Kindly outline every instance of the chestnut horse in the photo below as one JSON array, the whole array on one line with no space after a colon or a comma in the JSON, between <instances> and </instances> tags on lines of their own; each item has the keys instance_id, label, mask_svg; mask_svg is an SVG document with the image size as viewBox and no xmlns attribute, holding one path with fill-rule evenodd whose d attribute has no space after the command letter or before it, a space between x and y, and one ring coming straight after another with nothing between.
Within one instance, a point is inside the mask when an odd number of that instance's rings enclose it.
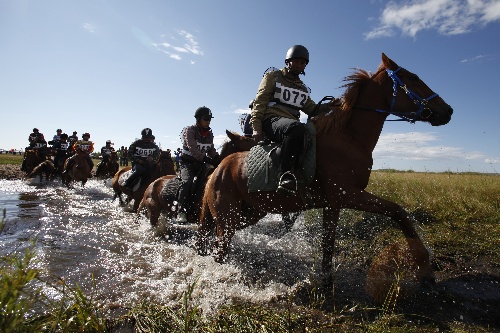
<instances>
[{"instance_id":1,"label":"chestnut horse","mask_svg":"<svg viewBox=\"0 0 500 333\"><path fill-rule=\"evenodd\" d=\"M112 151L109 158L107 162L102 165L101 167L96 170L96 178L100 178L100 179L113 177L118 171L119 169L118 158L118 154L116 151Z\"/></svg>"},{"instance_id":2,"label":"chestnut horse","mask_svg":"<svg viewBox=\"0 0 500 333\"><path fill-rule=\"evenodd\" d=\"M417 232L408 213L401 206L364 191L368 184L372 166L372 153L376 145L387 117L392 114L410 122L423 121L435 126L447 124L450 120L453 110L443 99L436 94L416 75L400 67L383 53L382 63L374 75L359 69L345 79L343 102L338 110L319 115L313 120L317 129L316 140L316 169L314 180L306 188L305 197L295 194L288 196L274 192L249 192L247 184L248 178L246 165L248 152L236 153L223 160L207 182L204 194L198 237L196 245L200 255L207 255L211 229L216 228L216 244L215 261L222 262L227 258L230 242L236 230L254 224L268 212L281 213L319 208L323 208L322 268L328 286L332 281L332 263L336 228L340 211L345 208L387 215L399 224L419 268L417 275L419 282L434 282L434 276L430 263L429 252Z\"/></svg>"},{"instance_id":3,"label":"chestnut horse","mask_svg":"<svg viewBox=\"0 0 500 333\"><path fill-rule=\"evenodd\" d=\"M36 149L29 149L25 151L24 160L25 158L25 168L24 170L26 175L28 175L39 165L47 160L46 157L39 153L40 152Z\"/></svg>"},{"instance_id":4,"label":"chestnut horse","mask_svg":"<svg viewBox=\"0 0 500 333\"><path fill-rule=\"evenodd\" d=\"M81 182L82 186L85 186L86 182L91 176L91 168L88 162L88 154L78 149L73 157L74 162L72 167L68 171L66 174L62 175L62 183L68 187L71 187L72 182ZM65 169L68 162L71 159L67 158L64 164Z\"/></svg>"},{"instance_id":5,"label":"chestnut horse","mask_svg":"<svg viewBox=\"0 0 500 333\"><path fill-rule=\"evenodd\" d=\"M174 218L178 212L172 209L177 198L177 192L180 182L176 179L176 175L168 175L159 178L149 185L145 192L137 212L139 215L143 207L147 209L146 215L149 219L152 226L155 227L162 212L169 218ZM230 155L236 152L247 151L256 144L252 138L245 137L229 131L226 131L229 140L224 143L221 149L220 156L221 160ZM188 221L198 221L201 208L201 201L204 187L204 183L201 187L197 187L200 193L193 193L187 206L192 208L187 210ZM172 187L170 195L166 196L162 193L168 186ZM205 168L201 171L207 171Z\"/></svg>"},{"instance_id":6,"label":"chestnut horse","mask_svg":"<svg viewBox=\"0 0 500 333\"><path fill-rule=\"evenodd\" d=\"M54 178L54 173L56 169L52 161L53 160L48 159L37 166L25 177L28 178L33 178L38 175L39 177L39 181L42 182L43 180L44 174L45 176L46 181L53 180Z\"/></svg>"},{"instance_id":7,"label":"chestnut horse","mask_svg":"<svg viewBox=\"0 0 500 333\"><path fill-rule=\"evenodd\" d=\"M140 186L135 192L120 185L120 177L122 177L125 172L131 170L131 167L126 167L118 171L114 176L112 182L112 187L115 193L113 199L114 200L118 197L121 205L128 204L132 199L134 200L133 211L137 212L138 207L146 189L149 185L158 178L167 175L175 175L174 164L170 155L167 151L160 151L160 155L157 162L155 163L153 171L150 175L146 175L142 177ZM126 194L127 198L124 203L121 195L122 193Z\"/></svg>"}]
</instances>

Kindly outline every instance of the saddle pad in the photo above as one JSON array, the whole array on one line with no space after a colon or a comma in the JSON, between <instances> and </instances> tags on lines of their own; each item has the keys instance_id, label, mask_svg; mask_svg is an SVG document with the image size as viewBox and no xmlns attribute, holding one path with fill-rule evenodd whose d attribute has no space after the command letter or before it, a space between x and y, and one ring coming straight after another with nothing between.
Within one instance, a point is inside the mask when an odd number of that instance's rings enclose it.
<instances>
[{"instance_id":1,"label":"saddle pad","mask_svg":"<svg viewBox=\"0 0 500 333\"><path fill-rule=\"evenodd\" d=\"M271 145L257 145L251 148L247 158L248 192L265 191L275 191L278 186L278 174L279 160L270 157L276 147L276 143ZM305 126L309 140L309 144L304 153L302 161L300 164L300 170L304 178L303 180L305 185L309 184L314 178L316 163L316 131L313 122L308 122Z\"/></svg>"},{"instance_id":2,"label":"saddle pad","mask_svg":"<svg viewBox=\"0 0 500 333\"><path fill-rule=\"evenodd\" d=\"M123 185L127 179L131 176L132 172L132 170L127 170L129 171L124 172L119 178L118 182L120 186L124 186ZM141 177L139 177L136 181L136 182L132 189L132 192L134 192L138 190L141 184Z\"/></svg>"},{"instance_id":3,"label":"saddle pad","mask_svg":"<svg viewBox=\"0 0 500 333\"><path fill-rule=\"evenodd\" d=\"M178 196L177 194L181 184L182 184L182 180L178 177L175 177L166 182L166 183L163 187L160 193L160 195L163 201L167 202L172 201L176 201Z\"/></svg>"}]
</instances>

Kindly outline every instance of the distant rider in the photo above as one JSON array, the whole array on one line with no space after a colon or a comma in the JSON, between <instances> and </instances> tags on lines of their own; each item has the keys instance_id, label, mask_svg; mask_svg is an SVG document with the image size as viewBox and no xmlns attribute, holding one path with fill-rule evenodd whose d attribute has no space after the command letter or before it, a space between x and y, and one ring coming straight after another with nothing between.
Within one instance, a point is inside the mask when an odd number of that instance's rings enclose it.
<instances>
[{"instance_id":1,"label":"distant rider","mask_svg":"<svg viewBox=\"0 0 500 333\"><path fill-rule=\"evenodd\" d=\"M51 145L53 145L60 140L60 137L62 133L62 130L57 128L56 133L53 137L51 141L47 142Z\"/></svg>"},{"instance_id":2,"label":"distant rider","mask_svg":"<svg viewBox=\"0 0 500 333\"><path fill-rule=\"evenodd\" d=\"M87 131L87 133L82 134L82 140L79 140L73 144L72 149L73 153L76 154L77 151L80 151L86 154L87 160L89 164L91 170L93 169L94 165L90 154L94 151L94 143L90 139L90 135ZM65 174L71 169L75 162L75 155L72 155L69 159L63 174Z\"/></svg>"},{"instance_id":3,"label":"distant rider","mask_svg":"<svg viewBox=\"0 0 500 333\"><path fill-rule=\"evenodd\" d=\"M68 157L69 148L70 148L69 144L67 140L68 139L68 135L66 133L62 133L64 134L61 134L59 140L54 143L52 147L52 153L54 157L54 161L55 169L54 174L57 174L59 163L62 159L62 164L64 164L64 162Z\"/></svg>"},{"instance_id":4,"label":"distant rider","mask_svg":"<svg viewBox=\"0 0 500 333\"><path fill-rule=\"evenodd\" d=\"M141 138L133 142L128 149L128 157L131 161L132 165L132 172L128 179L126 179L122 186L130 190L137 178L152 173L155 164L158 161L160 149L154 142L154 137L150 128L144 128L141 132Z\"/></svg>"},{"instance_id":5,"label":"distant rider","mask_svg":"<svg viewBox=\"0 0 500 333\"><path fill-rule=\"evenodd\" d=\"M101 162L98 163L96 170L96 174L98 174L103 165L104 165L109 162L111 155L111 153L115 151L116 150L112 147L113 143L112 144L111 140L107 140L105 146L104 145L101 149L101 154L102 158Z\"/></svg>"},{"instance_id":6,"label":"distant rider","mask_svg":"<svg viewBox=\"0 0 500 333\"><path fill-rule=\"evenodd\" d=\"M179 190L178 199L178 210L176 223L187 223L185 202L191 193L193 185L194 177L196 177L205 163L211 164L217 166L220 161L220 157L214 147L213 141L214 137L210 125L213 116L211 110L204 106L197 109L195 112L196 123L184 128L181 133L182 151L180 161L180 176L182 183Z\"/></svg>"},{"instance_id":7,"label":"distant rider","mask_svg":"<svg viewBox=\"0 0 500 333\"><path fill-rule=\"evenodd\" d=\"M37 151L40 160L45 161L47 152L47 143L45 139L43 134L39 132L38 128L33 128L33 132L28 137L29 142L29 146L25 148L24 158L21 167L21 171L26 171L26 150L33 150Z\"/></svg>"}]
</instances>

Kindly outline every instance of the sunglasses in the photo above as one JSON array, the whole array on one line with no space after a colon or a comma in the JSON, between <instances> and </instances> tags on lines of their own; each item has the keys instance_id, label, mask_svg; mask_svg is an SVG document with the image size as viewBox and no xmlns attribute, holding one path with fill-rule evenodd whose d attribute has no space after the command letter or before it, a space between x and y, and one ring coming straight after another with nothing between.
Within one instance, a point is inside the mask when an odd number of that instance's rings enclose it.
<instances>
[{"instance_id":1,"label":"sunglasses","mask_svg":"<svg viewBox=\"0 0 500 333\"><path fill-rule=\"evenodd\" d=\"M206 121L211 121L212 118L201 118Z\"/></svg>"}]
</instances>

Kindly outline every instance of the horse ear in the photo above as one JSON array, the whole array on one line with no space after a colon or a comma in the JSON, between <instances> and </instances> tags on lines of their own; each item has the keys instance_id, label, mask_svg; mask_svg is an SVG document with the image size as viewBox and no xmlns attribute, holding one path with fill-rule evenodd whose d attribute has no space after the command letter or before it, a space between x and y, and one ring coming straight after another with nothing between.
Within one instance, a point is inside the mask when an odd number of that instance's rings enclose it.
<instances>
[{"instance_id":1,"label":"horse ear","mask_svg":"<svg viewBox=\"0 0 500 333\"><path fill-rule=\"evenodd\" d=\"M383 53L382 54L382 62L385 68L387 69L394 70L400 67L392 60Z\"/></svg>"},{"instance_id":2,"label":"horse ear","mask_svg":"<svg viewBox=\"0 0 500 333\"><path fill-rule=\"evenodd\" d=\"M235 134L232 132L226 129L226 133L229 139L232 140L235 138Z\"/></svg>"}]
</instances>

